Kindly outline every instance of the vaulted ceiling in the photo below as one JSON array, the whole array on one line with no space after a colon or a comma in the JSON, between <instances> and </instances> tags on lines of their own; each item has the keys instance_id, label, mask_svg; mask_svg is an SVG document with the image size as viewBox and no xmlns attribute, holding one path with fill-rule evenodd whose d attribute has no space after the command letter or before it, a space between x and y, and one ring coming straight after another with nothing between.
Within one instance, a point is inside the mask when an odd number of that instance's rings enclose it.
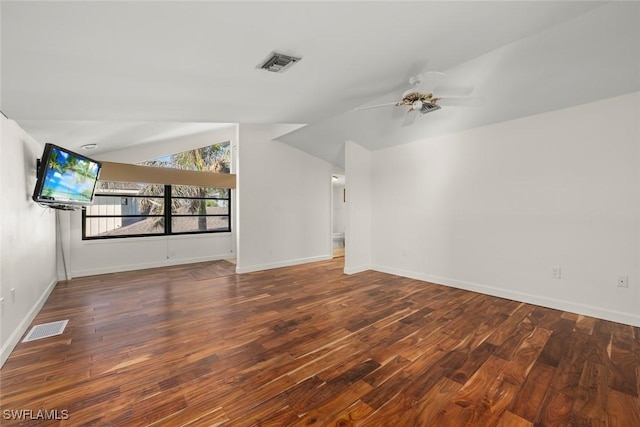
<instances>
[{"instance_id":1,"label":"vaulted ceiling","mask_svg":"<svg viewBox=\"0 0 640 427\"><path fill-rule=\"evenodd\" d=\"M35 2L1 1L1 62L0 109L37 139L76 149L84 142L99 143L97 153L150 142L160 134L198 131L212 123L295 123L308 125L278 139L341 166L344 140L352 140L373 149L575 105L640 90L640 4L636 2L551 1L485 2L392 1L318 2L223 2L215 1ZM436 89L437 94L470 95L483 99L476 107L450 107L419 117L414 126L400 127L403 113L398 106L353 112L357 106L397 100L408 85L408 77L426 69L446 72ZM304 58L281 75L260 70L255 67L273 50Z\"/></svg>"}]
</instances>

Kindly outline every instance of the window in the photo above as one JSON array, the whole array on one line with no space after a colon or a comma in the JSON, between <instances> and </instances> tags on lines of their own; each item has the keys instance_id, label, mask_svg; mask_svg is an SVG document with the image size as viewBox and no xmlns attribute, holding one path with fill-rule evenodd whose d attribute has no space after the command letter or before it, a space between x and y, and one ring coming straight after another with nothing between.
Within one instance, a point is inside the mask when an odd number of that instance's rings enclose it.
<instances>
[{"instance_id":1,"label":"window","mask_svg":"<svg viewBox=\"0 0 640 427\"><path fill-rule=\"evenodd\" d=\"M219 231L230 231L230 190L201 187L179 186L172 186L166 190L171 193L170 228L172 233L212 232Z\"/></svg>"},{"instance_id":2,"label":"window","mask_svg":"<svg viewBox=\"0 0 640 427\"><path fill-rule=\"evenodd\" d=\"M231 191L227 189L178 185L165 185L142 183L130 183L99 181L96 188L94 203L82 211L83 239L98 239L202 233L231 232ZM208 170L223 173L229 173L229 143L209 146L143 163L147 165L197 170Z\"/></svg>"},{"instance_id":3,"label":"window","mask_svg":"<svg viewBox=\"0 0 640 427\"><path fill-rule=\"evenodd\" d=\"M164 186L139 183L125 183L100 181L97 185L93 204L83 209L83 239L155 235L166 234L165 226L165 190Z\"/></svg>"}]
</instances>

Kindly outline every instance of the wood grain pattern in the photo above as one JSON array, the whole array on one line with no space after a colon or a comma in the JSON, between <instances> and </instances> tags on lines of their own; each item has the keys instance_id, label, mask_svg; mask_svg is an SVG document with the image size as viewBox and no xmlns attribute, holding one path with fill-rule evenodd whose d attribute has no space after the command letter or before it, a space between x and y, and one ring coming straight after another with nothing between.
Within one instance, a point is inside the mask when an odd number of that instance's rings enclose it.
<instances>
[{"instance_id":1,"label":"wood grain pattern","mask_svg":"<svg viewBox=\"0 0 640 427\"><path fill-rule=\"evenodd\" d=\"M532 427L532 423L516 415L509 411L505 411L501 418L496 427Z\"/></svg>"},{"instance_id":2,"label":"wood grain pattern","mask_svg":"<svg viewBox=\"0 0 640 427\"><path fill-rule=\"evenodd\" d=\"M555 373L555 368L538 361L537 361L532 368L523 385L519 391L511 407L511 411L516 415L526 420L532 421L536 419L541 405L546 396L546 393L550 390L549 386Z\"/></svg>"},{"instance_id":3,"label":"wood grain pattern","mask_svg":"<svg viewBox=\"0 0 640 427\"><path fill-rule=\"evenodd\" d=\"M578 393L574 406L577 411L592 420L598 425L606 425L607 421L607 414L608 406L607 402L608 396L608 370L605 366L592 362L586 361L579 384Z\"/></svg>"},{"instance_id":4,"label":"wood grain pattern","mask_svg":"<svg viewBox=\"0 0 640 427\"><path fill-rule=\"evenodd\" d=\"M640 328L371 271L348 276L343 274L343 259L239 275L233 274L233 264L220 261L82 278L59 283L33 323L70 319L63 335L18 345L0 372L1 410L68 410L69 419L30 422L2 419L2 425L76 426L81 425L122 426L408 426L546 426L557 425L640 426Z\"/></svg>"}]
</instances>

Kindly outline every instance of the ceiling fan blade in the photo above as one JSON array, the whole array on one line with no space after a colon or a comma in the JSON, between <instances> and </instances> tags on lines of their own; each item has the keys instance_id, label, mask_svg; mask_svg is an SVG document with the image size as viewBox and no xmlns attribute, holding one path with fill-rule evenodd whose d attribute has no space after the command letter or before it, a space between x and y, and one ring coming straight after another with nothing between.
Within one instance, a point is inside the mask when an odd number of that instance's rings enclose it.
<instances>
[{"instance_id":1,"label":"ceiling fan blade","mask_svg":"<svg viewBox=\"0 0 640 427\"><path fill-rule=\"evenodd\" d=\"M437 85L445 75L444 73L436 71L424 71L422 75L420 82L415 90L421 93L428 93L432 92Z\"/></svg>"},{"instance_id":2,"label":"ceiling fan blade","mask_svg":"<svg viewBox=\"0 0 640 427\"><path fill-rule=\"evenodd\" d=\"M475 86L465 86L448 84L444 83L438 85L437 93L443 97L466 97L470 96L475 89Z\"/></svg>"},{"instance_id":3,"label":"ceiling fan blade","mask_svg":"<svg viewBox=\"0 0 640 427\"><path fill-rule=\"evenodd\" d=\"M354 111L358 111L363 110L375 108L389 106L394 106L398 103L396 102L390 102L392 103L387 103L374 105L361 107L356 108Z\"/></svg>"},{"instance_id":4,"label":"ceiling fan blade","mask_svg":"<svg viewBox=\"0 0 640 427\"><path fill-rule=\"evenodd\" d=\"M476 107L482 105L485 101L485 99L480 97L444 97L440 98L437 104L441 106L453 106Z\"/></svg>"},{"instance_id":5,"label":"ceiling fan blade","mask_svg":"<svg viewBox=\"0 0 640 427\"><path fill-rule=\"evenodd\" d=\"M402 123L401 126L404 127L412 125L418 115L418 111L416 110L411 110L406 113Z\"/></svg>"}]
</instances>

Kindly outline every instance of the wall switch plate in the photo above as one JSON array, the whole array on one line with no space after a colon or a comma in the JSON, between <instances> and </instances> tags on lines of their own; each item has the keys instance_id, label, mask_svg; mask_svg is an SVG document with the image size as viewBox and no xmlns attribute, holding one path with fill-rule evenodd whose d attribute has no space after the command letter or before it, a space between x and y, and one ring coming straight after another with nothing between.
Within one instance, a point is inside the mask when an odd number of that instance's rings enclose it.
<instances>
[{"instance_id":1,"label":"wall switch plate","mask_svg":"<svg viewBox=\"0 0 640 427\"><path fill-rule=\"evenodd\" d=\"M628 276L620 275L617 280L617 286L623 288L627 288L629 287L628 280Z\"/></svg>"},{"instance_id":2,"label":"wall switch plate","mask_svg":"<svg viewBox=\"0 0 640 427\"><path fill-rule=\"evenodd\" d=\"M552 266L554 265L550 266L550 277L556 279L560 279L561 277L561 267L559 266Z\"/></svg>"},{"instance_id":3,"label":"wall switch plate","mask_svg":"<svg viewBox=\"0 0 640 427\"><path fill-rule=\"evenodd\" d=\"M10 289L12 301L13 304L15 301L15 288L12 288Z\"/></svg>"}]
</instances>

